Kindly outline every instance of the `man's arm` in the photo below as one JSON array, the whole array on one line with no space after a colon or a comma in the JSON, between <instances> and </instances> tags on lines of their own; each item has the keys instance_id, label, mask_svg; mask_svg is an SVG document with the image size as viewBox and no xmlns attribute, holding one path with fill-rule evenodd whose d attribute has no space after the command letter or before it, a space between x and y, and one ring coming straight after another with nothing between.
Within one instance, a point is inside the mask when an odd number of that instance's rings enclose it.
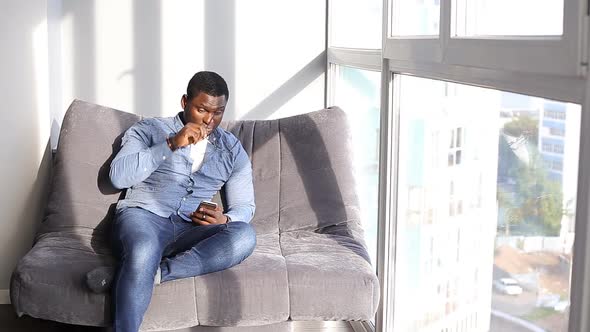
<instances>
[{"instance_id":1,"label":"man's arm","mask_svg":"<svg viewBox=\"0 0 590 332\"><path fill-rule=\"evenodd\" d=\"M138 122L126 131L122 139L122 145L121 149L111 163L109 176L114 187L121 189L128 188L146 179L166 160L172 155L172 151L165 140L150 146L149 145L151 134L146 130L151 127L144 122Z\"/></svg>"},{"instance_id":2,"label":"man's arm","mask_svg":"<svg viewBox=\"0 0 590 332\"><path fill-rule=\"evenodd\" d=\"M255 205L254 192L252 178L252 169L250 161L247 154L244 150L240 143L236 143L236 148L238 149L232 174L225 184L225 193L227 205L227 211L225 214L233 221L250 222L255 212Z\"/></svg>"}]
</instances>

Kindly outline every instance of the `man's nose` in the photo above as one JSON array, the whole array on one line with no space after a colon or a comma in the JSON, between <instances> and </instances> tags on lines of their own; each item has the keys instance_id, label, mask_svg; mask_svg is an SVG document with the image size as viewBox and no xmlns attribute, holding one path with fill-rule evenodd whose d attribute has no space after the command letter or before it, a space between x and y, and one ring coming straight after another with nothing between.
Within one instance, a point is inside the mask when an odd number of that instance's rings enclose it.
<instances>
[{"instance_id":1,"label":"man's nose","mask_svg":"<svg viewBox=\"0 0 590 332\"><path fill-rule=\"evenodd\" d=\"M206 124L208 124L212 121L213 117L214 116L210 113L207 113L204 117L203 119Z\"/></svg>"}]
</instances>

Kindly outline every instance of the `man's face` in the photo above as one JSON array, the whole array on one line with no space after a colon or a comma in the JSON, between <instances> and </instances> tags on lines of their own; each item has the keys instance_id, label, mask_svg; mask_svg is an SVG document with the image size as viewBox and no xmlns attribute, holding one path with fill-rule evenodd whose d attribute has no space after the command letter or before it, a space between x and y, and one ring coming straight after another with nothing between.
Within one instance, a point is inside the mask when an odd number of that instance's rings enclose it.
<instances>
[{"instance_id":1,"label":"man's face","mask_svg":"<svg viewBox=\"0 0 590 332\"><path fill-rule=\"evenodd\" d=\"M182 96L181 105L184 110L184 118L187 123L190 122L200 125L206 125L209 132L215 129L220 123L222 119L227 101L225 96L214 97L202 92L201 91L198 95L189 100L186 94Z\"/></svg>"}]
</instances>

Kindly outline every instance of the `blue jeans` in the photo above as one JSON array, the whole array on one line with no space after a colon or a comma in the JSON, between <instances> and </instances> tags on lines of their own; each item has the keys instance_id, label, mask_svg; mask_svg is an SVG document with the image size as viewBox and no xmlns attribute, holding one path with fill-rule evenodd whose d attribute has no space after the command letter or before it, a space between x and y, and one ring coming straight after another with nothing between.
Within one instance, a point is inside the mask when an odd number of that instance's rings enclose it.
<instances>
[{"instance_id":1,"label":"blue jeans","mask_svg":"<svg viewBox=\"0 0 590 332\"><path fill-rule=\"evenodd\" d=\"M188 222L175 215L164 218L140 208L126 208L116 213L113 229L113 245L119 260L119 266L113 284L112 291L114 310L114 332L134 332L138 331L152 296L155 275L159 266L161 269L161 282L201 275L226 269L240 263L253 252L256 242L255 231L249 223L233 222L226 224L202 226Z\"/></svg>"}]
</instances>

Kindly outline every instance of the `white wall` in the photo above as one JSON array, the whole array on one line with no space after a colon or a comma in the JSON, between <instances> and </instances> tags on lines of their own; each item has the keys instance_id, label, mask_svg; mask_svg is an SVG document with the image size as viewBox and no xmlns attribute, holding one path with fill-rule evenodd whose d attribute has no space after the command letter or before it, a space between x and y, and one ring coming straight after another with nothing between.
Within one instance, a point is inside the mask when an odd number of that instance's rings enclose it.
<instances>
[{"instance_id":1,"label":"white wall","mask_svg":"<svg viewBox=\"0 0 590 332\"><path fill-rule=\"evenodd\" d=\"M210 70L218 72L228 81L231 96L225 119L254 118L267 118L310 111L323 107L325 52L325 2L314 0L292 1L253 0L240 2L235 0L210 1L178 0L165 1L143 0L112 0L90 1L62 0L61 50L62 110L66 108L74 97L135 113L153 116L168 116L180 111L180 99L191 76L199 70ZM63 115L57 109L54 117L59 121Z\"/></svg>"},{"instance_id":2,"label":"white wall","mask_svg":"<svg viewBox=\"0 0 590 332\"><path fill-rule=\"evenodd\" d=\"M52 148L56 146L61 121L68 105L76 98L147 116L170 116L180 111L180 99L191 76L198 70L211 70L219 73L228 81L231 96L225 119L263 119L308 112L322 108L324 101L325 31L325 2L314 0L285 1L263 0L238 1L234 0L199 1L191 0L42 0L28 1L4 0L0 2L0 69L0 92L3 104L0 114L4 130L0 132L0 139L6 146L1 175L2 179L0 207L2 227L0 234L0 291L8 288L8 280L14 265L32 243L34 230L40 219L42 190L47 179L47 167L41 162L50 136ZM35 37L41 46L34 48Z\"/></svg>"},{"instance_id":3,"label":"white wall","mask_svg":"<svg viewBox=\"0 0 590 332\"><path fill-rule=\"evenodd\" d=\"M10 275L17 262L28 250L31 246L35 230L40 221L45 189L48 178L50 152L48 148L49 138L48 71L47 20L46 0L18 1L0 1L0 74L0 99L2 103L0 115L2 151L0 175L0 246L0 303L6 303Z\"/></svg>"}]
</instances>

